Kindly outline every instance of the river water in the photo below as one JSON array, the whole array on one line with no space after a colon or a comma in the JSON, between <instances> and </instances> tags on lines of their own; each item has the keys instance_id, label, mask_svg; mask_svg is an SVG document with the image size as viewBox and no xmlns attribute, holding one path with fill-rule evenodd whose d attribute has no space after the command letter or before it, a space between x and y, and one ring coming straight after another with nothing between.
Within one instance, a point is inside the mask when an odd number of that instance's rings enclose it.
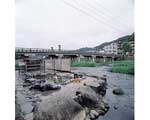
<instances>
[{"instance_id":1,"label":"river water","mask_svg":"<svg viewBox=\"0 0 150 120\"><path fill-rule=\"evenodd\" d=\"M105 96L105 100L109 103L110 108L108 112L103 116L101 116L97 119L100 120L134 120L134 76L132 75L116 73L109 72L109 67L103 66L101 67L80 67L72 68L73 71L83 72L89 74L98 76L107 75L107 77L108 87L107 92ZM122 88L125 94L120 96L114 95L112 92L113 89L118 87Z\"/></svg>"}]
</instances>

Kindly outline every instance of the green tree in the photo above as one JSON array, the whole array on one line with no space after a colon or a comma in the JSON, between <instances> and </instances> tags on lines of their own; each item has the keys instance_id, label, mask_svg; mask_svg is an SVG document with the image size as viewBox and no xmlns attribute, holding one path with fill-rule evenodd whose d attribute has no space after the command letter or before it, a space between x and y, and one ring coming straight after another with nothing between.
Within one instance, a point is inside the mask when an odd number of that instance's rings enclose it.
<instances>
[{"instance_id":1,"label":"green tree","mask_svg":"<svg viewBox=\"0 0 150 120\"><path fill-rule=\"evenodd\" d=\"M128 42L124 42L122 46L123 52L125 55L127 52L131 52L131 46Z\"/></svg>"}]
</instances>

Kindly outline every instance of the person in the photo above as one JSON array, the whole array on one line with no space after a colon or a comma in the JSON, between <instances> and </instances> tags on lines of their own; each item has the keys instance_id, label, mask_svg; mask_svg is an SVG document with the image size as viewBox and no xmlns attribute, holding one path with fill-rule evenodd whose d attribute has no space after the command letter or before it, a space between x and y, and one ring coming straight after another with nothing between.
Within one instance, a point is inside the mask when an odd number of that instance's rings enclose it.
<instances>
[{"instance_id":1,"label":"person","mask_svg":"<svg viewBox=\"0 0 150 120\"><path fill-rule=\"evenodd\" d=\"M58 78L55 72L53 78L55 83L57 83Z\"/></svg>"}]
</instances>

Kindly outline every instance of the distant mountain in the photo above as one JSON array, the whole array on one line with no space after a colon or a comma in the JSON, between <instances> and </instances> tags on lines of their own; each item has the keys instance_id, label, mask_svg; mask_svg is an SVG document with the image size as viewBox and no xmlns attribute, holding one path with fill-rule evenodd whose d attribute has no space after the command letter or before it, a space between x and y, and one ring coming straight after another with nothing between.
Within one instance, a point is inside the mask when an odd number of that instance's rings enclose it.
<instances>
[{"instance_id":1,"label":"distant mountain","mask_svg":"<svg viewBox=\"0 0 150 120\"><path fill-rule=\"evenodd\" d=\"M121 43L130 41L134 41L134 32L132 35L128 35L123 37L118 38L117 40L112 40L114 41L108 42L102 43L102 44L95 47L94 48L98 50L101 49L103 49L103 47L112 43L121 42Z\"/></svg>"},{"instance_id":2,"label":"distant mountain","mask_svg":"<svg viewBox=\"0 0 150 120\"><path fill-rule=\"evenodd\" d=\"M99 50L104 48L103 47L112 43L121 42L121 43L130 41L134 41L134 32L133 34L122 37L119 38L110 42L106 42L92 48L90 47L86 47L75 50L72 51L84 52L93 51Z\"/></svg>"},{"instance_id":3,"label":"distant mountain","mask_svg":"<svg viewBox=\"0 0 150 120\"><path fill-rule=\"evenodd\" d=\"M74 51L84 52L97 50L95 48L85 47L83 48L81 48Z\"/></svg>"}]
</instances>

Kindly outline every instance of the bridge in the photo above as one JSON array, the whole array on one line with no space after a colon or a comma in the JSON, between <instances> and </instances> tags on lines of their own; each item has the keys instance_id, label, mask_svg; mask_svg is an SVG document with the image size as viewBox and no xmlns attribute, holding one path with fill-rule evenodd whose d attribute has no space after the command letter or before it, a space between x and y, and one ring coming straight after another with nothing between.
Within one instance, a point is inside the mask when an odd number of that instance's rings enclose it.
<instances>
[{"instance_id":1,"label":"bridge","mask_svg":"<svg viewBox=\"0 0 150 120\"><path fill-rule=\"evenodd\" d=\"M48 58L70 58L71 60L78 59L79 62L81 58L93 59L91 60L95 61L96 58L103 58L105 63L106 59L115 60L122 58L122 55L110 54L105 54L97 52L82 52L78 51L64 50L55 50L47 49L31 48L23 48L21 49L16 49L15 51L15 55L31 55L44 56Z\"/></svg>"}]
</instances>

